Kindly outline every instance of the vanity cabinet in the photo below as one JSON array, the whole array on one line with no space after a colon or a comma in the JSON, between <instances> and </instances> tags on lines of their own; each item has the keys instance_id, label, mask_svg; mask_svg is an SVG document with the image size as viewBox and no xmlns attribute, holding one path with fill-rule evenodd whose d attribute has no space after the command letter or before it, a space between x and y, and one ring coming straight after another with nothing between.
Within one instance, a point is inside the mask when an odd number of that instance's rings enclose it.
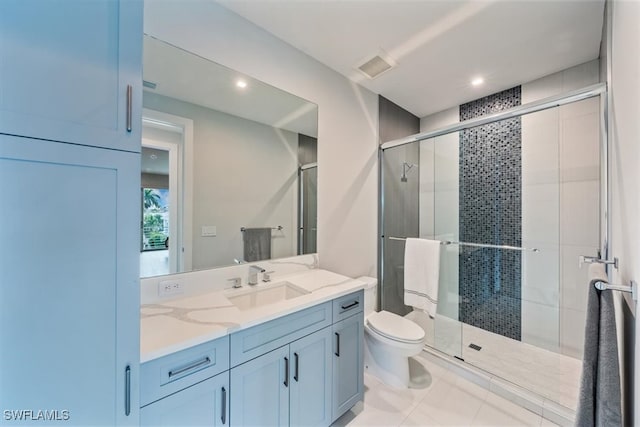
<instances>
[{"instance_id":1,"label":"vanity cabinet","mask_svg":"<svg viewBox=\"0 0 640 427\"><path fill-rule=\"evenodd\" d=\"M229 336L224 337L177 352L142 364L140 371L141 382L140 401L142 407L140 411L141 426L227 426L229 417Z\"/></svg>"},{"instance_id":2,"label":"vanity cabinet","mask_svg":"<svg viewBox=\"0 0 640 427\"><path fill-rule=\"evenodd\" d=\"M140 151L142 91L142 16L143 4L142 0L66 0L62 1L34 0L1 0L0 5L0 103L0 133L136 152Z\"/></svg>"},{"instance_id":3,"label":"vanity cabinet","mask_svg":"<svg viewBox=\"0 0 640 427\"><path fill-rule=\"evenodd\" d=\"M0 400L3 410L57 410L65 425L138 425L139 307L138 249L139 223L139 154L24 138L0 134L0 335L3 344L0 354ZM25 424L4 412L2 425Z\"/></svg>"},{"instance_id":4,"label":"vanity cabinet","mask_svg":"<svg viewBox=\"0 0 640 427\"><path fill-rule=\"evenodd\" d=\"M209 426L229 426L229 378L228 371L186 388L140 409L140 426L145 427L171 427L180 426L184 427Z\"/></svg>"},{"instance_id":5,"label":"vanity cabinet","mask_svg":"<svg viewBox=\"0 0 640 427\"><path fill-rule=\"evenodd\" d=\"M333 366L332 421L334 421L347 411L363 398L364 392L363 373L364 318L361 310L360 313L351 316L334 324L332 328L335 339L335 350L333 354Z\"/></svg>"},{"instance_id":6,"label":"vanity cabinet","mask_svg":"<svg viewBox=\"0 0 640 427\"><path fill-rule=\"evenodd\" d=\"M233 333L227 336L144 363L141 368L141 426L189 425L272 426L307 426L326 427L363 398L363 291L357 292L304 309Z\"/></svg>"},{"instance_id":7,"label":"vanity cabinet","mask_svg":"<svg viewBox=\"0 0 640 427\"><path fill-rule=\"evenodd\" d=\"M230 375L232 395L231 412L231 422L233 426L256 426L260 425L279 426L287 426L289 421L289 390L288 383L289 370L288 361L290 356L289 347L284 346L243 364L231 369Z\"/></svg>"},{"instance_id":8,"label":"vanity cabinet","mask_svg":"<svg viewBox=\"0 0 640 427\"><path fill-rule=\"evenodd\" d=\"M231 388L232 392L231 415L232 425L239 426L273 425L282 426L328 426L331 422L331 409L330 405L331 389L331 328L327 327L321 330L231 369Z\"/></svg>"}]
</instances>

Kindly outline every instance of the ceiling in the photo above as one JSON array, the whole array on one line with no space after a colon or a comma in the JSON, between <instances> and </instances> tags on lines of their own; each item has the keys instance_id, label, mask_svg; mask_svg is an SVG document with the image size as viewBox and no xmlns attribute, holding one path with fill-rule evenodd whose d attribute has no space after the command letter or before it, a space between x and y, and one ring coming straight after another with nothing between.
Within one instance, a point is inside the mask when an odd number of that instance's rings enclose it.
<instances>
[{"instance_id":1,"label":"ceiling","mask_svg":"<svg viewBox=\"0 0 640 427\"><path fill-rule=\"evenodd\" d=\"M169 175L169 152L166 150L157 149L143 146L141 154L141 171L144 173L163 175Z\"/></svg>"},{"instance_id":2,"label":"ceiling","mask_svg":"<svg viewBox=\"0 0 640 427\"><path fill-rule=\"evenodd\" d=\"M145 34L143 54L143 80L157 85L153 89L145 87L145 92L151 92L275 127L310 136L317 137L317 106L301 98L184 50L149 36ZM247 86L241 89L235 84L242 79Z\"/></svg>"},{"instance_id":3,"label":"ceiling","mask_svg":"<svg viewBox=\"0 0 640 427\"><path fill-rule=\"evenodd\" d=\"M476 0L472 1L390 0L217 0L224 6L342 74L421 117L485 96L594 59L598 57L603 23L604 0ZM356 68L376 54L386 55L397 63L395 67L371 81ZM476 87L469 82L476 77L483 77L486 83Z\"/></svg>"}]
</instances>

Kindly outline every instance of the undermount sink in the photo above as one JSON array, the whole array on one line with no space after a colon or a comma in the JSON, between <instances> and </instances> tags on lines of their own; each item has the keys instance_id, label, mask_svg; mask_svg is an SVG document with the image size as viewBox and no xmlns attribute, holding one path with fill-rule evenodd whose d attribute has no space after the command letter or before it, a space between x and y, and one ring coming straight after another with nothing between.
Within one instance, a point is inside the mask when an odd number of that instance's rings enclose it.
<instances>
[{"instance_id":1,"label":"undermount sink","mask_svg":"<svg viewBox=\"0 0 640 427\"><path fill-rule=\"evenodd\" d=\"M226 296L231 303L241 311L253 309L259 307L268 305L295 298L309 293L309 292L288 282L278 282L280 283L260 285L254 289L235 291L229 292Z\"/></svg>"}]
</instances>

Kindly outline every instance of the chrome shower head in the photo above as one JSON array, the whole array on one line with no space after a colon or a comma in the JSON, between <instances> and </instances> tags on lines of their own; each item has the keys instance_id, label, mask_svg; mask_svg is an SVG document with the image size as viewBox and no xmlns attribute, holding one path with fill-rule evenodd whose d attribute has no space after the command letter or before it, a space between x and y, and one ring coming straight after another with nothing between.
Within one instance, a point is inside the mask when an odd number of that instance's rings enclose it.
<instances>
[{"instance_id":1,"label":"chrome shower head","mask_svg":"<svg viewBox=\"0 0 640 427\"><path fill-rule=\"evenodd\" d=\"M415 166L417 166L418 165L407 163L408 162L403 162L403 170L401 178L401 182L408 182L408 178L407 175L410 170Z\"/></svg>"}]
</instances>

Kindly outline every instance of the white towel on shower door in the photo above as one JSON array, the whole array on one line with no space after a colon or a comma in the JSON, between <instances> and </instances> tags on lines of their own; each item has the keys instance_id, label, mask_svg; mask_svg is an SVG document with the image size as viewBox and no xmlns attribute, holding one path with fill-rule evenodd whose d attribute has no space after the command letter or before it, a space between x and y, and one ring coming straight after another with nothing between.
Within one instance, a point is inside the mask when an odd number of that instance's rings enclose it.
<instances>
[{"instance_id":1,"label":"white towel on shower door","mask_svg":"<svg viewBox=\"0 0 640 427\"><path fill-rule=\"evenodd\" d=\"M409 306L426 311L431 318L435 317L438 299L439 265L440 267L440 241L414 238L407 238L405 248L404 271L404 303Z\"/></svg>"}]
</instances>

